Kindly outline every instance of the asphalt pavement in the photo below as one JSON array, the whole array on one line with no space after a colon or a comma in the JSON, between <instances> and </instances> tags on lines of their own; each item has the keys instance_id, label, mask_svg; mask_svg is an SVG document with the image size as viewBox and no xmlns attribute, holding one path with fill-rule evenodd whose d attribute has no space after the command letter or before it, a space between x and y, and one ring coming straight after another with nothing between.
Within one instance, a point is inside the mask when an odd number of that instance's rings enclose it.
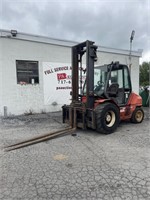
<instances>
[{"instance_id":1,"label":"asphalt pavement","mask_svg":"<svg viewBox=\"0 0 150 200\"><path fill-rule=\"evenodd\" d=\"M7 200L81 200L150 200L150 133L149 112L149 108L144 108L145 114L145 120L140 124L134 124L127 122L120 123L118 129L113 133L109 135L99 134L91 130L78 130L75 137L68 135L9 152L5 152L3 148L5 146L31 137L37 135L64 128L66 126L61 123L61 113L52 113L36 115L12 117L5 119L1 117L0 122L0 200Z\"/></svg>"}]
</instances>

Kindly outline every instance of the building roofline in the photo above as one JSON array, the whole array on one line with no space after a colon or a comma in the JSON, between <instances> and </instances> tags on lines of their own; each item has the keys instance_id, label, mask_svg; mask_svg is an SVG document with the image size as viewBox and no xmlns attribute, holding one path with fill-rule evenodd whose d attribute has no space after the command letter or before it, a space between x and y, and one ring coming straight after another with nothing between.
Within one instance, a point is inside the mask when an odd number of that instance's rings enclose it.
<instances>
[{"instance_id":1,"label":"building roofline","mask_svg":"<svg viewBox=\"0 0 150 200\"><path fill-rule=\"evenodd\" d=\"M39 35L26 33L20 32L17 31L17 32L16 36L13 36L11 32L11 30L0 29L0 37L3 38L8 38L13 39L24 40L28 41L44 43L49 44L62 46L71 47L79 43L80 42L74 41L61 39L48 37L47 36L43 36ZM98 45L98 51L108 53L120 54L129 55L129 50L120 49L107 47L102 46ZM139 51L132 51L132 56L138 57L142 57L142 52L141 50Z\"/></svg>"}]
</instances>

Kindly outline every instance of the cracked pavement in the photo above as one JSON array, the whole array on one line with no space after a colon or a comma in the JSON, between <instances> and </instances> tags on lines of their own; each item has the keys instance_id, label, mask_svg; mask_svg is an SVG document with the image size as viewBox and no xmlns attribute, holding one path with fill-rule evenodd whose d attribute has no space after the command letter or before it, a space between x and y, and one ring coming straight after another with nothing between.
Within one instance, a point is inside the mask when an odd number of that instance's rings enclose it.
<instances>
[{"instance_id":1,"label":"cracked pavement","mask_svg":"<svg viewBox=\"0 0 150 200\"><path fill-rule=\"evenodd\" d=\"M60 129L65 126L61 123L61 116L59 112L39 115L14 117L6 119L0 118L0 138L1 142L0 155L0 200L60 200L93 200L97 199L102 200L150 200L150 131L149 117L146 117L142 124L132 124L128 122L121 123L115 133L108 135L99 134L91 130L83 131L78 129L76 137L68 135L9 152L4 152L3 147L5 146L35 135L47 133L56 129Z\"/></svg>"}]
</instances>

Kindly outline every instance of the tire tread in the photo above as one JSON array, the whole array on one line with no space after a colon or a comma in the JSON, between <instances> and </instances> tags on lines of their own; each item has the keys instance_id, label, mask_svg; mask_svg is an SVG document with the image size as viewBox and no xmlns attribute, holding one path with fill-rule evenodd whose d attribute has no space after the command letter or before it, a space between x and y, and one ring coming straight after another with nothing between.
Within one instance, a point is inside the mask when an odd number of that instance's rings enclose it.
<instances>
[{"instance_id":1,"label":"tire tread","mask_svg":"<svg viewBox=\"0 0 150 200\"><path fill-rule=\"evenodd\" d=\"M118 110L119 110L117 106L116 106L112 103L109 102L105 103L99 105L95 108L96 116L96 131L102 133L106 134L110 134L110 133L114 132L114 131L118 126L120 119L120 114ZM111 131L106 130L102 124L102 116L104 109L108 106L110 105L111 108L113 104L113 106L114 108L116 107L116 113L117 111L116 117L116 121L117 121L113 131L109 130Z\"/></svg>"}]
</instances>

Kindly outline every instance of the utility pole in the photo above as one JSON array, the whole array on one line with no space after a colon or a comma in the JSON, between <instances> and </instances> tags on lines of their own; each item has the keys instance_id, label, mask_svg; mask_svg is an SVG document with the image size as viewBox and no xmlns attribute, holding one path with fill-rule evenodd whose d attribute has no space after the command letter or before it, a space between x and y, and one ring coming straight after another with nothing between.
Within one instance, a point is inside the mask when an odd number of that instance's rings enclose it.
<instances>
[{"instance_id":1,"label":"utility pole","mask_svg":"<svg viewBox=\"0 0 150 200\"><path fill-rule=\"evenodd\" d=\"M129 60L129 70L131 75L131 68L132 62L131 61L132 55L131 57L132 51L132 43L135 33L135 31L133 29L131 34L130 41L130 47Z\"/></svg>"}]
</instances>

